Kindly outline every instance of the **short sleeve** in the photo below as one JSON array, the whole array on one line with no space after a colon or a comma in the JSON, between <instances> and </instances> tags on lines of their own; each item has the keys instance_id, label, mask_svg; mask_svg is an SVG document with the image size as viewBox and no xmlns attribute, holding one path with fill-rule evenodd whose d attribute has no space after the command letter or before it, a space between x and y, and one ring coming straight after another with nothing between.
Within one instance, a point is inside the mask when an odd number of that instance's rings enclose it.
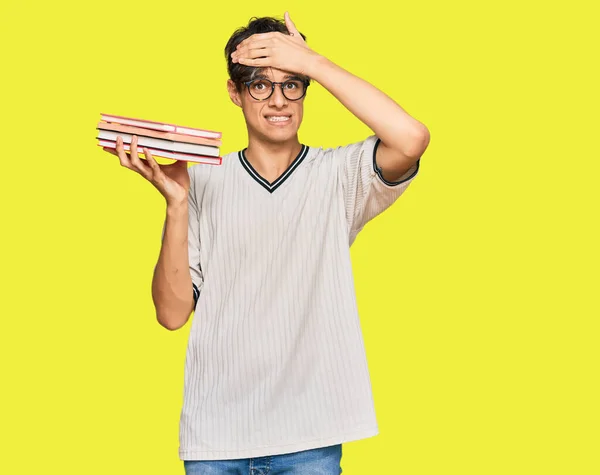
<instances>
[{"instance_id":1,"label":"short sleeve","mask_svg":"<svg viewBox=\"0 0 600 475\"><path fill-rule=\"evenodd\" d=\"M200 263L200 247L199 216L200 208L198 204L197 193L194 177L193 167L189 167L188 172L190 175L190 189L188 195L188 246L189 268L193 285L194 299L195 303L197 303L204 282L203 275Z\"/></svg>"},{"instance_id":2,"label":"short sleeve","mask_svg":"<svg viewBox=\"0 0 600 475\"><path fill-rule=\"evenodd\" d=\"M189 269L191 277L194 302L197 303L204 282L202 270L200 264L199 214L199 209L195 184L194 179L193 167L189 167L188 172L190 176L190 189L188 195L188 255ZM164 235L166 226L166 221L162 228L161 240L164 239Z\"/></svg>"},{"instance_id":3,"label":"short sleeve","mask_svg":"<svg viewBox=\"0 0 600 475\"><path fill-rule=\"evenodd\" d=\"M339 165L339 174L344 197L346 216L349 232L349 244L353 243L357 235L369 221L381 213L393 204L407 188L416 176L419 170L420 158L397 182L390 182L384 179L381 168L376 165L376 152L381 140L373 135L362 141L342 147L338 147L335 151L337 161Z\"/></svg>"}]
</instances>

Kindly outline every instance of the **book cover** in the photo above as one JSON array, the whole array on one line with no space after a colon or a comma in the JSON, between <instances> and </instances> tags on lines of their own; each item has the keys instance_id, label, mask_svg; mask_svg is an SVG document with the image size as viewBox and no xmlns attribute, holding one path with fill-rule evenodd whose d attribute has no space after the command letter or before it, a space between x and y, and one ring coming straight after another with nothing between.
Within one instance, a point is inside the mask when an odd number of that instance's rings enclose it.
<instances>
[{"instance_id":1,"label":"book cover","mask_svg":"<svg viewBox=\"0 0 600 475\"><path fill-rule=\"evenodd\" d=\"M153 157L158 157L162 158L186 161L214 165L222 165L222 157L214 157L190 154L176 153L158 149L154 149L150 147L144 147L149 150ZM98 140L98 146L116 149L116 142L105 140ZM143 151L140 147L138 151L139 158L145 158ZM124 150L129 152L130 148L129 144L123 144Z\"/></svg>"},{"instance_id":2,"label":"book cover","mask_svg":"<svg viewBox=\"0 0 600 475\"><path fill-rule=\"evenodd\" d=\"M120 124L100 121L97 125L97 129L114 131L132 134L140 136L144 136L173 141L218 147L222 146L222 141L219 139L211 139L207 138L162 131Z\"/></svg>"},{"instance_id":3,"label":"book cover","mask_svg":"<svg viewBox=\"0 0 600 475\"><path fill-rule=\"evenodd\" d=\"M219 155L219 148L205 145L191 144L172 141L143 136L138 136L138 147L145 147L158 149L172 152L193 154L218 157ZM112 141L116 142L118 136L122 137L124 143L130 144L133 138L132 134L114 131L98 130L97 139Z\"/></svg>"},{"instance_id":4,"label":"book cover","mask_svg":"<svg viewBox=\"0 0 600 475\"><path fill-rule=\"evenodd\" d=\"M117 123L125 125L129 125L163 131L179 133L180 134L196 136L216 139L220 139L222 135L221 132L219 132L203 129L181 126L174 124L152 121L148 120L101 113L101 120L106 122Z\"/></svg>"}]
</instances>

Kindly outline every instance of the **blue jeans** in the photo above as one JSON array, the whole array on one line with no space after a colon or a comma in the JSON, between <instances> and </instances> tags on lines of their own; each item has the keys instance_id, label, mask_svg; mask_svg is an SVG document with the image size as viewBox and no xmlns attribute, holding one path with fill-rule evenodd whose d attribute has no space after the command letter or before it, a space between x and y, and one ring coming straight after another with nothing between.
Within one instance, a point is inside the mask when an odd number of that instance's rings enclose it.
<instances>
[{"instance_id":1,"label":"blue jeans","mask_svg":"<svg viewBox=\"0 0 600 475\"><path fill-rule=\"evenodd\" d=\"M241 459L198 461L184 461L185 475L322 475L340 475L342 471L340 463L342 455L342 446L340 444L331 446L285 454Z\"/></svg>"}]
</instances>

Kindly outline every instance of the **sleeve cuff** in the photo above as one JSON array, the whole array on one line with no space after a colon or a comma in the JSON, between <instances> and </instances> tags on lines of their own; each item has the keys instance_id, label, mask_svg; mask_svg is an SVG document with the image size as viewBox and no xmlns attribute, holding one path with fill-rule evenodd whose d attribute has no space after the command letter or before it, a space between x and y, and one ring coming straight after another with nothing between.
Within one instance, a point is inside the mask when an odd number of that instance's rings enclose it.
<instances>
[{"instance_id":1,"label":"sleeve cuff","mask_svg":"<svg viewBox=\"0 0 600 475\"><path fill-rule=\"evenodd\" d=\"M377 149L380 143L381 143L381 139L377 138L374 148L373 153L373 167L375 172L383 183L389 186L396 186L401 184L415 177L418 172L420 163L420 157L417 161L406 173L399 181L392 182L385 179L383 176L381 167L378 166L376 162L376 155Z\"/></svg>"},{"instance_id":2,"label":"sleeve cuff","mask_svg":"<svg viewBox=\"0 0 600 475\"><path fill-rule=\"evenodd\" d=\"M199 298L200 292L197 286L193 283L192 284L193 288L193 292L194 304L196 305Z\"/></svg>"}]
</instances>

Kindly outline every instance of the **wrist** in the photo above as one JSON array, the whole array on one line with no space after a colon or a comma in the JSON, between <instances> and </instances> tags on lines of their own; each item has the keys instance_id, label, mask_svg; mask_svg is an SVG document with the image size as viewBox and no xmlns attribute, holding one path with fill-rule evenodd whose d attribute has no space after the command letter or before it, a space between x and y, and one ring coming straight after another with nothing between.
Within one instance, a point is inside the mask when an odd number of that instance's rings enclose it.
<instances>
[{"instance_id":1,"label":"wrist","mask_svg":"<svg viewBox=\"0 0 600 475\"><path fill-rule=\"evenodd\" d=\"M167 200L167 211L166 209L168 215L178 215L183 213L187 214L188 208L188 200L186 195L185 199L179 199Z\"/></svg>"},{"instance_id":2,"label":"wrist","mask_svg":"<svg viewBox=\"0 0 600 475\"><path fill-rule=\"evenodd\" d=\"M308 63L308 66L306 72L309 77L314 80L320 83L320 78L322 77L324 69L327 65L331 63L327 58L317 53L314 53L311 59Z\"/></svg>"}]
</instances>

